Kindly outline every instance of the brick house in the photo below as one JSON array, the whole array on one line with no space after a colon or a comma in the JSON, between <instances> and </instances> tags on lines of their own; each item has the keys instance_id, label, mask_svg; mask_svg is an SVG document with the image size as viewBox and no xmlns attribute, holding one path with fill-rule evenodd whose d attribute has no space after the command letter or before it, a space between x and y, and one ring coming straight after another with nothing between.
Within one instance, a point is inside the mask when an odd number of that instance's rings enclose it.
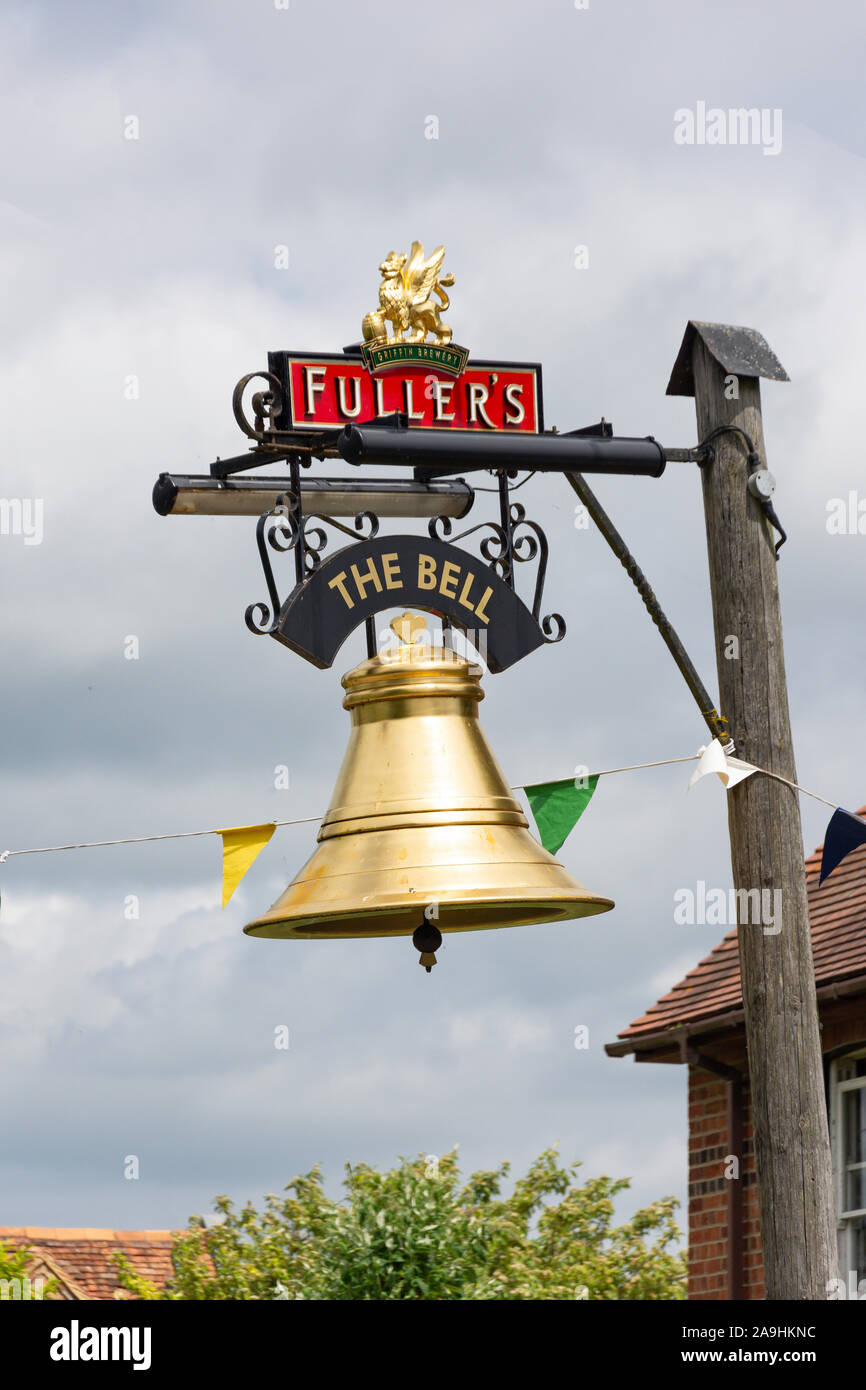
<instances>
[{"instance_id":1,"label":"brick house","mask_svg":"<svg viewBox=\"0 0 866 1390\"><path fill-rule=\"evenodd\" d=\"M679 983L605 1047L609 1056L687 1066L689 1158L688 1208L690 1300L762 1299L764 1291L751 1111L736 928ZM866 1277L866 848L865 844L847 856L819 888L821 845L806 861L807 887L834 1174L840 1275L848 1289ZM725 1177L730 1155L739 1157L740 1182Z\"/></svg>"},{"instance_id":2,"label":"brick house","mask_svg":"<svg viewBox=\"0 0 866 1390\"><path fill-rule=\"evenodd\" d=\"M0 1244L9 1249L28 1246L32 1252L26 1275L34 1288L36 1279L55 1280L54 1300L110 1300L116 1297L131 1297L118 1285L117 1272L110 1256L118 1252L123 1253L139 1274L162 1288L173 1275L171 1255L173 1232L160 1230L129 1231L89 1228L0 1227ZM3 1290L2 1297L35 1296L21 1290Z\"/></svg>"}]
</instances>

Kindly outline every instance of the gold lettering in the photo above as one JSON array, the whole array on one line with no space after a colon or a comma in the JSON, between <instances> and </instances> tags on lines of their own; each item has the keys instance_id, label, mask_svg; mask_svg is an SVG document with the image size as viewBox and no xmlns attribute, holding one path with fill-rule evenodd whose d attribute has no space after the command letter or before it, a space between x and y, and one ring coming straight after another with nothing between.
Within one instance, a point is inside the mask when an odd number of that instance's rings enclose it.
<instances>
[{"instance_id":1,"label":"gold lettering","mask_svg":"<svg viewBox=\"0 0 866 1390\"><path fill-rule=\"evenodd\" d=\"M350 419L357 418L361 411L361 379L357 377L346 378L337 376L338 411L346 418ZM354 389L353 394L354 402L351 408L347 402L347 381L351 381Z\"/></svg>"},{"instance_id":2,"label":"gold lettering","mask_svg":"<svg viewBox=\"0 0 866 1390\"><path fill-rule=\"evenodd\" d=\"M418 560L418 574L417 581L419 589L436 589L436 561L434 557L419 553Z\"/></svg>"},{"instance_id":3,"label":"gold lettering","mask_svg":"<svg viewBox=\"0 0 866 1390\"><path fill-rule=\"evenodd\" d=\"M409 419L421 420L425 417L423 411L419 412L415 412L413 408L413 382L410 378L403 381L404 406L405 412Z\"/></svg>"},{"instance_id":4,"label":"gold lettering","mask_svg":"<svg viewBox=\"0 0 866 1390\"><path fill-rule=\"evenodd\" d=\"M480 415L484 423L490 428L495 428L494 423L487 415L485 408L489 393L487 387L482 383L468 383L468 417L470 423L475 423Z\"/></svg>"},{"instance_id":5,"label":"gold lettering","mask_svg":"<svg viewBox=\"0 0 866 1390\"><path fill-rule=\"evenodd\" d=\"M314 414L316 402L316 396L325 390L325 368L312 366L304 365L305 383L304 387L305 405L305 414Z\"/></svg>"},{"instance_id":6,"label":"gold lettering","mask_svg":"<svg viewBox=\"0 0 866 1390\"><path fill-rule=\"evenodd\" d=\"M489 623L489 619L485 614L484 610L489 599L492 595L493 591L491 587L487 587L485 590L481 600L475 610L476 617L484 623Z\"/></svg>"},{"instance_id":7,"label":"gold lettering","mask_svg":"<svg viewBox=\"0 0 866 1390\"><path fill-rule=\"evenodd\" d=\"M464 582L459 598L459 603L466 607L470 612L474 611L474 605L469 602L469 594L474 581L475 576L469 572Z\"/></svg>"},{"instance_id":8,"label":"gold lettering","mask_svg":"<svg viewBox=\"0 0 866 1390\"><path fill-rule=\"evenodd\" d=\"M384 381L380 378L374 378L373 383L375 388L376 402L376 415L381 416L385 414L384 397Z\"/></svg>"},{"instance_id":9,"label":"gold lettering","mask_svg":"<svg viewBox=\"0 0 866 1390\"><path fill-rule=\"evenodd\" d=\"M444 407L450 405L454 382L443 382L437 379L433 382L434 404L434 421L453 421L456 417L453 412L447 412Z\"/></svg>"},{"instance_id":10,"label":"gold lettering","mask_svg":"<svg viewBox=\"0 0 866 1390\"><path fill-rule=\"evenodd\" d=\"M345 586L346 572L343 571L329 582L328 587L332 589L336 587L339 591L344 601L350 610L354 607L354 602L347 591Z\"/></svg>"},{"instance_id":11,"label":"gold lettering","mask_svg":"<svg viewBox=\"0 0 866 1390\"><path fill-rule=\"evenodd\" d=\"M366 586L372 582L377 592L382 592L382 584L376 570L374 558L372 556L368 561L366 573L362 576L357 565L351 564L352 575L361 601L366 599Z\"/></svg>"},{"instance_id":12,"label":"gold lettering","mask_svg":"<svg viewBox=\"0 0 866 1390\"><path fill-rule=\"evenodd\" d=\"M505 417L506 424L517 426L523 422L526 412L521 398L523 393L524 385L512 382L505 387L504 398L508 405L514 408L514 414L507 413Z\"/></svg>"},{"instance_id":13,"label":"gold lettering","mask_svg":"<svg viewBox=\"0 0 866 1390\"><path fill-rule=\"evenodd\" d=\"M447 597L452 598L456 597L456 587L461 568L455 563L447 560L443 565L442 575L438 590Z\"/></svg>"},{"instance_id":14,"label":"gold lettering","mask_svg":"<svg viewBox=\"0 0 866 1390\"><path fill-rule=\"evenodd\" d=\"M390 553L381 555L381 563L387 589L396 589L404 587L400 572L399 557L397 553Z\"/></svg>"}]
</instances>

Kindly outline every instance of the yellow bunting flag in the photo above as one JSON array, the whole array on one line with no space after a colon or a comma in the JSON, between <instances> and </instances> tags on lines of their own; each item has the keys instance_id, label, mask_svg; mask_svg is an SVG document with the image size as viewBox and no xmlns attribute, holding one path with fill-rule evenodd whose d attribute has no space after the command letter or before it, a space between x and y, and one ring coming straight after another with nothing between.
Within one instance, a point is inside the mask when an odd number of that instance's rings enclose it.
<instances>
[{"instance_id":1,"label":"yellow bunting flag","mask_svg":"<svg viewBox=\"0 0 866 1390\"><path fill-rule=\"evenodd\" d=\"M223 841L223 884L222 905L224 909L236 887L261 850L270 841L275 829L275 822L264 824L223 829L218 831Z\"/></svg>"}]
</instances>

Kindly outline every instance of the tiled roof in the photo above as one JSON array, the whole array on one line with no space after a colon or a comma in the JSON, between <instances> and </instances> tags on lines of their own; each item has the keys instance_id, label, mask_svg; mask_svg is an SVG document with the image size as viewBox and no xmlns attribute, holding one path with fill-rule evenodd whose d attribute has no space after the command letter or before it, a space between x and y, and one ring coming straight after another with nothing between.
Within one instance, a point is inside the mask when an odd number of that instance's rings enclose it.
<instances>
[{"instance_id":1,"label":"tiled roof","mask_svg":"<svg viewBox=\"0 0 866 1390\"><path fill-rule=\"evenodd\" d=\"M111 1255L122 1252L139 1274L159 1286L164 1286L173 1273L171 1254L173 1232L164 1230L124 1231L94 1228L0 1227L0 1243L9 1248L25 1245L31 1248L31 1276L53 1277L59 1282L56 1297L67 1299L109 1300L121 1292Z\"/></svg>"},{"instance_id":2,"label":"tiled roof","mask_svg":"<svg viewBox=\"0 0 866 1390\"><path fill-rule=\"evenodd\" d=\"M816 981L819 994L830 987L840 986L866 976L866 844L849 854L819 888L818 883L823 845L806 859L807 891ZM664 1045L666 1034L691 1031L700 1023L702 1031L707 1022L741 1012L743 1007L736 932L735 927L705 958L651 1008L617 1036L620 1040L605 1049L613 1056ZM861 807L857 814L866 817L866 807Z\"/></svg>"}]
</instances>

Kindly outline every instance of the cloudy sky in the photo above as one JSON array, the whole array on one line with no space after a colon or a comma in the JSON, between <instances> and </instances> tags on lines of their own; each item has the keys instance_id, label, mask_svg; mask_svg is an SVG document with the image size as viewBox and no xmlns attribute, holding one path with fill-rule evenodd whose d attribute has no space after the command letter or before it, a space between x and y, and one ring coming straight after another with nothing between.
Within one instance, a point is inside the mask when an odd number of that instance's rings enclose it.
<instances>
[{"instance_id":1,"label":"cloudy sky","mask_svg":"<svg viewBox=\"0 0 866 1390\"><path fill-rule=\"evenodd\" d=\"M862 740L864 536L827 534L827 501L866 489L864 473L864 19L847 4L765 0L762 6L517 0L409 7L390 0L91 4L6 4L0 24L2 115L0 409L3 498L43 501L41 544L8 527L0 537L2 738L1 850L317 815L326 808L348 730L338 677L364 655L359 632L325 673L244 628L245 605L264 596L251 519L159 519L149 498L158 471L196 472L244 447L229 408L233 384L275 348L333 351L356 339L388 249L444 242L456 281L449 320L473 355L543 361L547 423L570 429L607 416L620 434L653 434L672 447L695 443L693 402L663 394L689 317L749 325L764 333L792 378L763 388L766 443L788 540L779 565L798 773L802 784L851 809L866 801ZM624 1208L686 1189L685 1073L605 1058L606 1043L715 944L720 928L675 925L673 892L687 885L730 886L724 792L713 779L686 796L687 769L673 767L606 778L561 859L617 910L587 922L450 937L429 977L405 941L269 943L242 935L311 852L315 826L280 829L223 913L218 840L208 838L12 859L0 868L0 1224L167 1228L209 1207L216 1192L254 1200L320 1160L335 1193L345 1160L390 1164L398 1154L441 1153L457 1142L467 1169L510 1159L519 1172L546 1146L634 1184ZM547 602L568 620L567 640L486 681L483 726L512 784L695 753L705 727L629 582L598 536L574 527L574 496L551 476L534 480L520 496L552 540ZM670 465L662 480L599 480L596 490L630 543L711 690L716 688L699 477L689 465ZM675 113L698 105L781 111L781 149L675 143ZM803 800L806 848L821 841L828 811ZM274 789L275 765L289 766L289 790ZM274 1050L276 1026L289 1027L290 1050ZM578 1024L591 1030L587 1052L572 1045ZM139 1158L139 1179L123 1177L128 1155ZM139 660L124 659L127 637L138 637Z\"/></svg>"}]
</instances>

